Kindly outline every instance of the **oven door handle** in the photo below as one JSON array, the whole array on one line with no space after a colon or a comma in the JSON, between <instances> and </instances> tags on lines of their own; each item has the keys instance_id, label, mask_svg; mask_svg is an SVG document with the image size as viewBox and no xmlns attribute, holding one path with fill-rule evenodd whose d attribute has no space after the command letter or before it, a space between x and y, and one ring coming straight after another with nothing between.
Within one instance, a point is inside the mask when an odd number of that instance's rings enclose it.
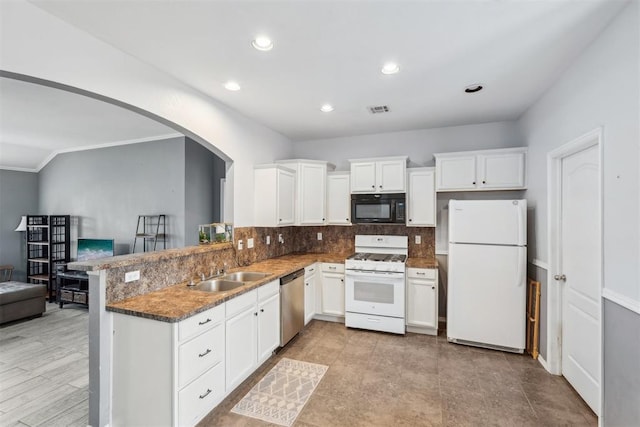
<instances>
[{"instance_id":1,"label":"oven door handle","mask_svg":"<svg viewBox=\"0 0 640 427\"><path fill-rule=\"evenodd\" d=\"M357 277L370 277L374 276L392 278L404 278L405 274L404 272L394 272L372 271L366 271L346 270L345 273L346 276Z\"/></svg>"}]
</instances>

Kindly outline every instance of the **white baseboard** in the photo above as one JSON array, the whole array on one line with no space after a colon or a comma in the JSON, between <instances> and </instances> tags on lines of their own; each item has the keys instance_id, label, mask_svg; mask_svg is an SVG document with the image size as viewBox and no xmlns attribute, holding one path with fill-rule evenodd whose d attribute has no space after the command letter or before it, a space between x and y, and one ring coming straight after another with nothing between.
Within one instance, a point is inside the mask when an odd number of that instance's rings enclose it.
<instances>
[{"instance_id":1,"label":"white baseboard","mask_svg":"<svg viewBox=\"0 0 640 427\"><path fill-rule=\"evenodd\" d=\"M539 354L537 359L539 362L547 372L550 372L548 365L545 359Z\"/></svg>"}]
</instances>

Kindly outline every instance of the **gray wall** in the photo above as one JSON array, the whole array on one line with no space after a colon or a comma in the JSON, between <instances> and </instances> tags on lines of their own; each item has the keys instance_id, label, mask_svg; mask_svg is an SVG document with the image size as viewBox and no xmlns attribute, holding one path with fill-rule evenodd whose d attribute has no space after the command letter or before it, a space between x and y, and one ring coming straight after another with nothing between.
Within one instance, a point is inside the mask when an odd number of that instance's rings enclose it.
<instances>
[{"instance_id":1,"label":"gray wall","mask_svg":"<svg viewBox=\"0 0 640 427\"><path fill-rule=\"evenodd\" d=\"M604 327L604 392L605 396L603 409L605 425L609 427L620 426L636 426L640 424L640 371L640 315L611 301L603 299L605 321Z\"/></svg>"},{"instance_id":2,"label":"gray wall","mask_svg":"<svg viewBox=\"0 0 640 427\"><path fill-rule=\"evenodd\" d=\"M116 253L129 253L134 237L138 215L163 213L168 215L167 219L168 247L183 247L185 242L185 143L182 137L163 140L76 152L59 154L39 172L40 200L40 211L44 214L69 214L78 218L77 236L91 238L115 238ZM72 243L72 258L76 247Z\"/></svg>"},{"instance_id":3,"label":"gray wall","mask_svg":"<svg viewBox=\"0 0 640 427\"><path fill-rule=\"evenodd\" d=\"M225 162L203 146L186 137L185 144L185 245L198 245L198 225L221 221L220 212L220 181L225 175Z\"/></svg>"},{"instance_id":4,"label":"gray wall","mask_svg":"<svg viewBox=\"0 0 640 427\"><path fill-rule=\"evenodd\" d=\"M26 281L25 233L14 231L20 222L22 215L33 214L38 214L38 177L36 173L5 170L0 170L0 264L10 264L14 266L14 280Z\"/></svg>"},{"instance_id":5,"label":"gray wall","mask_svg":"<svg viewBox=\"0 0 640 427\"><path fill-rule=\"evenodd\" d=\"M336 170L349 170L349 165L348 159L372 157L402 155L408 155L410 160L409 166L435 166L434 153L497 148L517 147L525 145L515 122L496 122L483 124L384 133L337 138L297 142L293 144L293 151L294 157L322 160L326 160L336 165Z\"/></svg>"}]
</instances>

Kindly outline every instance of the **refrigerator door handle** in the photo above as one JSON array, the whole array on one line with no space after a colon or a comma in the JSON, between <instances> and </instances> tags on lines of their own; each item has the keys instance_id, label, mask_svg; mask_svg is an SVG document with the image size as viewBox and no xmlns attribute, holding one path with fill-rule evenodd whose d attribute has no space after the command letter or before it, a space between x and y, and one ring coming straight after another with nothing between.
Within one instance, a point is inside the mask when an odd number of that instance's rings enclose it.
<instances>
[{"instance_id":1,"label":"refrigerator door handle","mask_svg":"<svg viewBox=\"0 0 640 427\"><path fill-rule=\"evenodd\" d=\"M522 270L522 266L524 259L523 254L525 254L525 247L518 247L518 265L516 275L516 286L520 286L521 284L526 283L526 280L522 280L521 277Z\"/></svg>"}]
</instances>

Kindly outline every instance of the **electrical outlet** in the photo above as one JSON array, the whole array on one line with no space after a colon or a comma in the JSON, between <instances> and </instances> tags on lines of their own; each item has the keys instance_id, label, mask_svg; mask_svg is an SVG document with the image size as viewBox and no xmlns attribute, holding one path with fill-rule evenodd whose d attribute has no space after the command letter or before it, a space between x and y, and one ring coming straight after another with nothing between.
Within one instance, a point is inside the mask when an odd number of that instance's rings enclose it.
<instances>
[{"instance_id":1,"label":"electrical outlet","mask_svg":"<svg viewBox=\"0 0 640 427\"><path fill-rule=\"evenodd\" d=\"M416 235L415 238L415 244L421 244L421 235Z\"/></svg>"},{"instance_id":2,"label":"electrical outlet","mask_svg":"<svg viewBox=\"0 0 640 427\"><path fill-rule=\"evenodd\" d=\"M247 248L253 248L254 246L254 239L252 238L248 238L247 241Z\"/></svg>"},{"instance_id":3,"label":"electrical outlet","mask_svg":"<svg viewBox=\"0 0 640 427\"><path fill-rule=\"evenodd\" d=\"M126 283L138 280L140 279L140 271L138 270L134 271L128 272L125 273L125 283Z\"/></svg>"},{"instance_id":4,"label":"electrical outlet","mask_svg":"<svg viewBox=\"0 0 640 427\"><path fill-rule=\"evenodd\" d=\"M271 241L271 237L270 236L266 236L266 245L270 245Z\"/></svg>"},{"instance_id":5,"label":"electrical outlet","mask_svg":"<svg viewBox=\"0 0 640 427\"><path fill-rule=\"evenodd\" d=\"M243 242L242 240L238 240L238 247L237 245L238 250L242 250L243 248Z\"/></svg>"},{"instance_id":6,"label":"electrical outlet","mask_svg":"<svg viewBox=\"0 0 640 427\"><path fill-rule=\"evenodd\" d=\"M284 239L282 234L278 234L278 241L282 244L284 243Z\"/></svg>"},{"instance_id":7,"label":"electrical outlet","mask_svg":"<svg viewBox=\"0 0 640 427\"><path fill-rule=\"evenodd\" d=\"M317 235L317 240L320 241L321 241L323 237L321 232L318 232Z\"/></svg>"}]
</instances>

